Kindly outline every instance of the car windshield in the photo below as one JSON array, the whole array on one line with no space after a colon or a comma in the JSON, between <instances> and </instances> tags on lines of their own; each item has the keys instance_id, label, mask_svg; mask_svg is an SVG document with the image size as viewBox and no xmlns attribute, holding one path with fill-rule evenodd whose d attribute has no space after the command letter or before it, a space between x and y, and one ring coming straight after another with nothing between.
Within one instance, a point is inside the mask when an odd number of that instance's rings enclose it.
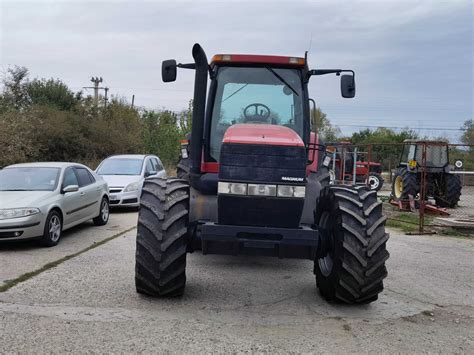
<instances>
[{"instance_id":1,"label":"car windshield","mask_svg":"<svg viewBox=\"0 0 474 355\"><path fill-rule=\"evenodd\" d=\"M0 171L0 191L54 191L57 186L60 170L59 168L41 167L13 167L11 168L6 168Z\"/></svg>"},{"instance_id":2,"label":"car windshield","mask_svg":"<svg viewBox=\"0 0 474 355\"><path fill-rule=\"evenodd\" d=\"M282 125L292 129L303 138L303 89L300 70L291 69L271 68L263 67L259 68L239 67L222 67L218 69L216 91L212 114L210 142L210 155L217 161L219 157L221 144L225 131L234 124L241 123Z\"/></svg>"},{"instance_id":3,"label":"car windshield","mask_svg":"<svg viewBox=\"0 0 474 355\"><path fill-rule=\"evenodd\" d=\"M106 159L100 166L97 172L100 175L140 175L142 170L143 159L131 158L114 158L112 159Z\"/></svg>"}]
</instances>

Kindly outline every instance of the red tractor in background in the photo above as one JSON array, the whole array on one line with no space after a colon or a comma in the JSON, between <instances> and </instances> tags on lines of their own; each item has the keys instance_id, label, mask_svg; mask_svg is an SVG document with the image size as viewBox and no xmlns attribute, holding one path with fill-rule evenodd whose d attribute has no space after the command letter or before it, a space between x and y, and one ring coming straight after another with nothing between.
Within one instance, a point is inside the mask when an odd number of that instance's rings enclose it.
<instances>
[{"instance_id":1,"label":"red tractor in background","mask_svg":"<svg viewBox=\"0 0 474 355\"><path fill-rule=\"evenodd\" d=\"M223 54L213 56L210 65L202 47L196 43L192 50L194 63L177 64L175 60L165 60L162 65L163 82L176 81L177 68L195 70L192 128L190 139L182 154L188 156L189 170L181 174L184 178L147 178L143 184L137 230L135 280L136 292L157 297L169 297L183 295L186 282L186 254L199 249L203 254L246 255L307 259L313 261L317 287L326 300L354 304L374 302L383 288L383 281L387 274L385 263L389 256L386 246L388 235L385 231L385 219L377 193L364 186L334 185L323 187L321 182L328 173L331 158L317 153L325 148L318 144L316 135L311 134L308 82L312 76L335 74L341 76L341 95L347 99L355 96L355 79L353 70L331 69L309 70L306 58L275 56Z\"/></svg>"},{"instance_id":2,"label":"red tractor in background","mask_svg":"<svg viewBox=\"0 0 474 355\"><path fill-rule=\"evenodd\" d=\"M326 143L327 151L332 157L332 164L330 167L331 183L335 183L338 181L353 182L355 177L355 184L366 184L373 190L378 191L382 188L384 181L382 174L382 165L376 162L359 160L357 159L361 156L360 152L354 151L354 145L350 142L332 142Z\"/></svg>"}]
</instances>

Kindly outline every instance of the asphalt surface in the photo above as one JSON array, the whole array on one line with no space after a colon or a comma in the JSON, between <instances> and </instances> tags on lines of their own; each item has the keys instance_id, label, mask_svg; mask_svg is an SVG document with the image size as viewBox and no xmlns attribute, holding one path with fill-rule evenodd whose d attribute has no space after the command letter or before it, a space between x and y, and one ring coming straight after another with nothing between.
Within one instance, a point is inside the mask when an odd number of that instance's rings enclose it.
<instances>
[{"instance_id":1,"label":"asphalt surface","mask_svg":"<svg viewBox=\"0 0 474 355\"><path fill-rule=\"evenodd\" d=\"M135 231L131 231L17 285L0 295L0 352L56 353L75 352L187 352L329 352L333 353L362 352L407 352L474 353L474 277L472 272L474 264L474 240L431 236L408 236L392 231L388 247L391 254L388 264L389 274L384 292L374 304L359 307L327 304L316 291L311 262L298 260L280 260L271 258L188 255L186 292L182 298L167 300L144 297L135 293L134 278ZM91 227L89 234L101 234ZM17 250L18 255L32 250ZM5 251L0 250L2 260Z\"/></svg>"}]
</instances>

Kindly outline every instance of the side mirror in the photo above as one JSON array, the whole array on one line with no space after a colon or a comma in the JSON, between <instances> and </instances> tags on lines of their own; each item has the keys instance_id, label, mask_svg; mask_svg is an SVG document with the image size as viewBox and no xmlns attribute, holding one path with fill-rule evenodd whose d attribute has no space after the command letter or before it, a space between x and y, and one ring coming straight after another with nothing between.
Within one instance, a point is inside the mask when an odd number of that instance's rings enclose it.
<instances>
[{"instance_id":1,"label":"side mirror","mask_svg":"<svg viewBox=\"0 0 474 355\"><path fill-rule=\"evenodd\" d=\"M158 174L157 173L157 171L146 171L145 174L145 178L150 176Z\"/></svg>"},{"instance_id":2,"label":"side mirror","mask_svg":"<svg viewBox=\"0 0 474 355\"><path fill-rule=\"evenodd\" d=\"M177 72L177 65L176 60L172 59L170 60L166 60L162 62L162 78L163 82L172 82L176 80Z\"/></svg>"},{"instance_id":3,"label":"side mirror","mask_svg":"<svg viewBox=\"0 0 474 355\"><path fill-rule=\"evenodd\" d=\"M62 190L63 193L66 193L75 192L79 190L79 186L77 185L69 185L65 187Z\"/></svg>"},{"instance_id":4,"label":"side mirror","mask_svg":"<svg viewBox=\"0 0 474 355\"><path fill-rule=\"evenodd\" d=\"M341 93L342 97L347 98L353 98L355 95L355 80L353 75L342 75L341 78Z\"/></svg>"}]
</instances>

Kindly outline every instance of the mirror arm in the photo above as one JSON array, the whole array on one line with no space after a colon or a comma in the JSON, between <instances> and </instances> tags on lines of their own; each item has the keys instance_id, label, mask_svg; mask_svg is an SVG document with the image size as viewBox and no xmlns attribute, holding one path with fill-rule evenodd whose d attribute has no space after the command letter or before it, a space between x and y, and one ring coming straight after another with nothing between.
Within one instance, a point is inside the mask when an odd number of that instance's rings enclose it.
<instances>
[{"instance_id":1,"label":"mirror arm","mask_svg":"<svg viewBox=\"0 0 474 355\"><path fill-rule=\"evenodd\" d=\"M184 63L178 63L177 66L178 68L189 69L195 69L195 63L188 63L182 64Z\"/></svg>"},{"instance_id":2,"label":"mirror arm","mask_svg":"<svg viewBox=\"0 0 474 355\"><path fill-rule=\"evenodd\" d=\"M322 75L331 74L335 73L338 77L341 73L342 72L351 72L355 80L355 73L353 70L335 69L312 69L314 70L309 70L307 73L307 78L309 79L310 76L317 75Z\"/></svg>"},{"instance_id":3,"label":"mirror arm","mask_svg":"<svg viewBox=\"0 0 474 355\"><path fill-rule=\"evenodd\" d=\"M186 69L190 69L195 70L196 68L195 63L178 63L176 66L179 68ZM214 78L212 72L210 65L209 67L209 74L212 79Z\"/></svg>"}]
</instances>

